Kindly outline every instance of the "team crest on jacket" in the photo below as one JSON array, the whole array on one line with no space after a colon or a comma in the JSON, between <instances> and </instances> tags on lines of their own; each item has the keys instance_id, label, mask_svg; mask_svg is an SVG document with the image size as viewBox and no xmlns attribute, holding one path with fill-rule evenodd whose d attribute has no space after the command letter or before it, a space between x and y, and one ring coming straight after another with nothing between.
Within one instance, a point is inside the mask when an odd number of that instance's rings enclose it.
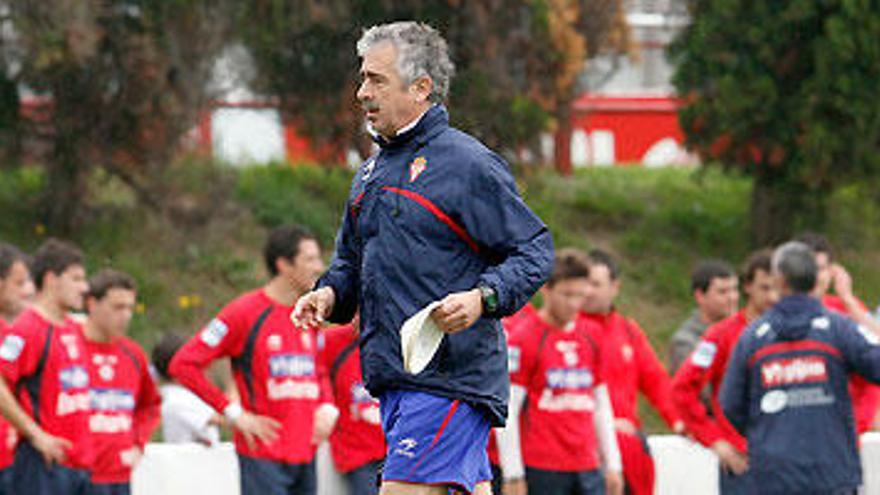
<instances>
[{"instance_id":1,"label":"team crest on jacket","mask_svg":"<svg viewBox=\"0 0 880 495\"><path fill-rule=\"evenodd\" d=\"M411 183L415 181L426 169L427 164L427 160L423 156L419 156L414 159L411 163L409 168L410 178Z\"/></svg>"}]
</instances>

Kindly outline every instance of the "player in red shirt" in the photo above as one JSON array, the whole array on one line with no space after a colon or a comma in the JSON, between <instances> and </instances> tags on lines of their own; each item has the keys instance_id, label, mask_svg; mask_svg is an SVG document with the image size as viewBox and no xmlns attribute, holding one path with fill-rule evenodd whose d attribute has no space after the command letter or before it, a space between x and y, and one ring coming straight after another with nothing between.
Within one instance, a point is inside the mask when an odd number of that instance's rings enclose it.
<instances>
[{"instance_id":1,"label":"player in red shirt","mask_svg":"<svg viewBox=\"0 0 880 495\"><path fill-rule=\"evenodd\" d=\"M816 286L812 294L821 300L826 308L844 314L876 335L880 335L880 322L874 319L862 301L854 295L852 279L847 270L834 260L832 248L826 237L812 232L806 232L799 235L795 240L803 243L813 249L818 267ZM855 375L850 378L850 388L857 431L860 434L871 430L880 408L880 387L870 384L862 376ZM829 293L833 287L834 294Z\"/></svg>"},{"instance_id":2,"label":"player in red shirt","mask_svg":"<svg viewBox=\"0 0 880 495\"><path fill-rule=\"evenodd\" d=\"M136 286L134 280L126 274L111 270L105 270L90 279L86 305L88 316L82 328L89 360L92 410L89 425L95 452L95 456L88 495L129 495L131 472L142 456L144 447L159 423L161 400L158 390L149 370L146 354L137 343L125 336L136 305Z\"/></svg>"},{"instance_id":3,"label":"player in red shirt","mask_svg":"<svg viewBox=\"0 0 880 495\"><path fill-rule=\"evenodd\" d=\"M10 325L31 301L34 295L34 287L27 265L27 257L17 248L7 243L0 242L0 342L5 337ZM18 438L16 430L0 415L0 495L6 494L8 479Z\"/></svg>"},{"instance_id":4,"label":"player in red shirt","mask_svg":"<svg viewBox=\"0 0 880 495\"><path fill-rule=\"evenodd\" d=\"M378 400L372 397L364 387L358 345L358 317L351 324L328 329L324 332L325 346L322 355L323 366L327 369L335 402L340 415L329 439L332 456L337 470L345 475L350 495L375 495L378 491L378 472L385 455L385 443Z\"/></svg>"},{"instance_id":5,"label":"player in red shirt","mask_svg":"<svg viewBox=\"0 0 880 495\"><path fill-rule=\"evenodd\" d=\"M89 411L89 380L85 350L79 325L67 316L69 311L81 309L87 286L82 253L70 243L49 239L36 251L32 265L34 280L38 291L35 302L16 319L0 346L0 411L19 432L24 440L18 444L10 478L11 493L34 495L56 495L79 494L87 487L93 452L88 427Z\"/></svg>"},{"instance_id":6,"label":"player in red shirt","mask_svg":"<svg viewBox=\"0 0 880 495\"><path fill-rule=\"evenodd\" d=\"M329 435L338 414L333 405L326 374L317 361L320 342L317 330L298 328L289 320L295 301L312 287L324 268L318 244L314 237L298 227L280 227L271 232L264 249L264 258L272 279L263 287L245 294L230 303L202 330L177 352L170 365L170 375L226 417L234 429L241 476L241 490L244 495L314 494L316 489L314 458L317 445ZM224 357L232 358L235 383L242 403L231 402L222 391L205 377L204 370L211 362Z\"/></svg>"},{"instance_id":7,"label":"player in red shirt","mask_svg":"<svg viewBox=\"0 0 880 495\"><path fill-rule=\"evenodd\" d=\"M600 371L600 350L585 319L576 319L587 291L589 269L582 254L568 250L558 252L553 272L542 291L544 306L536 313L526 315L510 330L509 341L511 384L510 416L507 427L498 432L498 440L505 495L523 495L527 492L538 495L597 494L605 493L606 483L609 495L622 495L621 460L614 433L613 415L607 389Z\"/></svg>"},{"instance_id":8,"label":"player in red shirt","mask_svg":"<svg viewBox=\"0 0 880 495\"><path fill-rule=\"evenodd\" d=\"M683 431L683 425L671 400L671 381L665 369L657 357L643 331L635 321L620 314L613 305L620 289L619 268L614 258L602 250L593 250L588 255L590 272L587 297L581 316L597 325L599 329L597 338L602 352L602 375L606 380L615 416L615 426L623 463L623 470L628 494L640 495L653 493L654 483L654 467L637 412L637 396L639 392L643 393L675 433Z\"/></svg>"},{"instance_id":9,"label":"player in red shirt","mask_svg":"<svg viewBox=\"0 0 880 495\"><path fill-rule=\"evenodd\" d=\"M752 254L746 262L742 275L742 282L747 301L745 307L730 317L709 327L691 355L684 361L673 378L673 400L685 424L688 433L718 456L720 468L719 477L720 494L725 495L750 493L746 478L742 476L748 469L747 447L746 441L725 418L718 400L719 389L727 367L727 362L742 332L750 322L757 318L778 301L779 296L771 275L771 250L762 250ZM711 412L703 405L702 392L708 385L711 389Z\"/></svg>"}]
</instances>

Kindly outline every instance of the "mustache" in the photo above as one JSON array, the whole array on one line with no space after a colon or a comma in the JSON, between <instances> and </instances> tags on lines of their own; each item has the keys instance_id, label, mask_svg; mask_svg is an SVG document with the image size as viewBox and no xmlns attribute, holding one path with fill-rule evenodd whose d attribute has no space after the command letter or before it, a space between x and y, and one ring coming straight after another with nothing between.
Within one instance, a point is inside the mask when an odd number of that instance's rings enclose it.
<instances>
[{"instance_id":1,"label":"mustache","mask_svg":"<svg viewBox=\"0 0 880 495\"><path fill-rule=\"evenodd\" d=\"M370 101L364 101L362 104L362 108L366 111L377 111L379 110L379 106L377 103Z\"/></svg>"}]
</instances>

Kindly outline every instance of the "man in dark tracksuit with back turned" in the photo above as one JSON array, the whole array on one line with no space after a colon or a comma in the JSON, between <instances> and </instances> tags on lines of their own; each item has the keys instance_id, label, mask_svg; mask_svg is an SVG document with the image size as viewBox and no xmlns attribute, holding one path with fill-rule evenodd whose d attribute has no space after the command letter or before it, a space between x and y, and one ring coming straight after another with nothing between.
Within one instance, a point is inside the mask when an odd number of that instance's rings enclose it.
<instances>
[{"instance_id":1,"label":"man in dark tracksuit with back turned","mask_svg":"<svg viewBox=\"0 0 880 495\"><path fill-rule=\"evenodd\" d=\"M773 257L773 271L783 299L744 331L735 349L721 387L719 399L725 415L739 432L747 437L752 492L763 494L854 494L861 483L861 469L851 402L848 389L848 374L854 371L874 383L880 382L880 340L875 334L840 315L825 309L820 301L810 295L816 282L817 266L811 249L802 243L790 242L777 249Z\"/></svg>"},{"instance_id":2,"label":"man in dark tracksuit with back turned","mask_svg":"<svg viewBox=\"0 0 880 495\"><path fill-rule=\"evenodd\" d=\"M300 298L292 317L309 326L324 320L347 322L360 307L361 326L360 349L366 388L379 400L388 451L383 474L381 495L440 494L451 488L466 493L489 494L491 475L486 450L490 426L504 425L509 387L505 339L498 319L515 313L548 278L554 257L551 237L544 223L522 202L508 167L501 158L472 137L449 126L447 112L443 105L453 68L444 39L431 27L413 22L401 22L369 28L358 43L362 82L357 94L381 151L361 166L354 179L330 269L318 282L316 290ZM445 335L425 370L412 375L403 368L400 331L405 321L436 300L441 303L430 315Z\"/></svg>"}]
</instances>

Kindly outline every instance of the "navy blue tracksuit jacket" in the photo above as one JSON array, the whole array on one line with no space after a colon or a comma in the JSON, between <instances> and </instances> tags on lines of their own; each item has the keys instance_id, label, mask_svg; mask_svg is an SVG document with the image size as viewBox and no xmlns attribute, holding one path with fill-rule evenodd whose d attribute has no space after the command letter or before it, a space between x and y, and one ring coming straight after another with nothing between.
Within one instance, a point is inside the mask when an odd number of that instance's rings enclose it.
<instances>
[{"instance_id":1,"label":"navy blue tracksuit jacket","mask_svg":"<svg viewBox=\"0 0 880 495\"><path fill-rule=\"evenodd\" d=\"M837 493L843 490L853 490L861 484L861 469L851 400L848 389L848 373L855 372L875 383L880 382L880 342L875 335L841 315L826 310L818 299L805 295L792 295L784 298L761 318L752 323L737 343L720 390L719 399L725 415L734 427L747 437L752 493L775 494Z\"/></svg>"},{"instance_id":2,"label":"navy blue tracksuit jacket","mask_svg":"<svg viewBox=\"0 0 880 495\"><path fill-rule=\"evenodd\" d=\"M509 387L505 339L498 318L511 314L524 305L549 276L554 256L551 236L545 225L522 201L506 162L472 137L449 126L446 108L438 105L431 108L414 127L390 141L379 140L381 151L363 164L354 178L331 266L316 286L332 286L337 298L330 321L348 322L359 307L361 316L360 350L365 383L371 394L379 398L386 389L420 390L464 401L484 410L494 425L504 425ZM473 289L482 283L496 289L500 301L496 314L485 315L470 328L445 338L431 363L419 375L410 375L403 369L399 331L405 320L431 302L455 292Z\"/></svg>"}]
</instances>

